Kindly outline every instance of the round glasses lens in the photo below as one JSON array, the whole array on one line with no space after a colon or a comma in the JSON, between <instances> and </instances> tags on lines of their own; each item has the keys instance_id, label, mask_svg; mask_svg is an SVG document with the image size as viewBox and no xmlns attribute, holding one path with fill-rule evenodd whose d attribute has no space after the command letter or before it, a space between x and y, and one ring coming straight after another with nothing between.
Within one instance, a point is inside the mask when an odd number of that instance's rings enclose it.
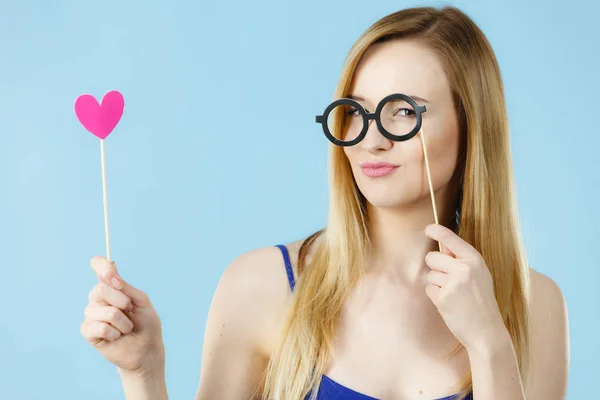
<instances>
[{"instance_id":1,"label":"round glasses lens","mask_svg":"<svg viewBox=\"0 0 600 400\"><path fill-rule=\"evenodd\" d=\"M341 104L332 109L327 118L327 126L333 137L339 140L347 142L354 140L358 137L363 128L364 121L360 110L353 106L348 104Z\"/></svg>"},{"instance_id":2,"label":"round glasses lens","mask_svg":"<svg viewBox=\"0 0 600 400\"><path fill-rule=\"evenodd\" d=\"M414 108L406 101L398 99L394 99L387 102L382 109L381 114L381 122L384 129L390 133L397 136L401 136L409 134L417 125L417 117Z\"/></svg>"}]
</instances>

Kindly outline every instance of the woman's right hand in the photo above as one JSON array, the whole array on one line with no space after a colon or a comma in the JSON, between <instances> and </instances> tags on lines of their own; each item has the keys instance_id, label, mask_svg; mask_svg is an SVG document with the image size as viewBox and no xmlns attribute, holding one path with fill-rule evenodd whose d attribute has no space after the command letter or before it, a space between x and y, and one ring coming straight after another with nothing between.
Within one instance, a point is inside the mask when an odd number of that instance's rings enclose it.
<instances>
[{"instance_id":1,"label":"woman's right hand","mask_svg":"<svg viewBox=\"0 0 600 400\"><path fill-rule=\"evenodd\" d=\"M105 359L120 368L121 372L142 373L150 372L164 368L164 350L160 320L147 295L126 282L120 277L114 264L109 262L103 257L93 257L91 265L100 282L89 292L89 303L85 310L85 319L81 325L81 333L91 345L95 347Z\"/></svg>"}]
</instances>

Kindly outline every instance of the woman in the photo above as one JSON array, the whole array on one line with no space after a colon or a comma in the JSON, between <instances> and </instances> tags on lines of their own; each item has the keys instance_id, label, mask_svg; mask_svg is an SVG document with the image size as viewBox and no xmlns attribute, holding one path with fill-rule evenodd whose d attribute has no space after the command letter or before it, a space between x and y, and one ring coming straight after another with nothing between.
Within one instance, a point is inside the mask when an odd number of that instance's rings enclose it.
<instances>
[{"instance_id":1,"label":"woman","mask_svg":"<svg viewBox=\"0 0 600 400\"><path fill-rule=\"evenodd\" d=\"M354 100L318 118L331 141L331 201L327 228L298 243L255 250L239 257L225 270L214 296L206 328L198 399L303 399L406 399L473 398L485 400L528 399L563 399L566 391L568 360L568 338L565 303L555 282L528 267L519 231L511 165L508 128L502 82L495 55L483 34L467 16L453 7L408 9L386 16L368 29L357 41L347 58L335 97ZM96 256L91 264L101 282L91 291L82 333L103 356L119 368L127 399L166 399L165 358L159 319L146 295L121 279L114 264ZM434 195L439 224L434 224L430 189ZM381 103L389 94L395 95L393 103ZM362 118L375 112L377 123Z\"/></svg>"}]
</instances>

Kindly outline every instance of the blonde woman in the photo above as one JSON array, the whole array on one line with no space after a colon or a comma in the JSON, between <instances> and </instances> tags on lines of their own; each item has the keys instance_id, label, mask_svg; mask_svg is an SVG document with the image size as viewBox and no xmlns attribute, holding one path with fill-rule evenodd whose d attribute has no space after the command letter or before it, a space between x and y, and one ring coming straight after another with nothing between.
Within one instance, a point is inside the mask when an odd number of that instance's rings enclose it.
<instances>
[{"instance_id":1,"label":"blonde woman","mask_svg":"<svg viewBox=\"0 0 600 400\"><path fill-rule=\"evenodd\" d=\"M347 57L335 95L336 102L317 117L331 144L330 207L327 227L303 241L254 250L237 258L226 270L216 290L207 322L198 399L246 400L251 398L340 400L397 399L557 400L565 398L568 366L567 312L561 292L552 280L528 267L518 225L503 85L495 56L485 36L465 14L452 7L406 9L387 16L373 24L357 41ZM167 399L164 350L159 319L146 295L120 278L115 265L98 256L91 261L100 282L91 292L81 334L119 369L127 400Z\"/></svg>"}]
</instances>

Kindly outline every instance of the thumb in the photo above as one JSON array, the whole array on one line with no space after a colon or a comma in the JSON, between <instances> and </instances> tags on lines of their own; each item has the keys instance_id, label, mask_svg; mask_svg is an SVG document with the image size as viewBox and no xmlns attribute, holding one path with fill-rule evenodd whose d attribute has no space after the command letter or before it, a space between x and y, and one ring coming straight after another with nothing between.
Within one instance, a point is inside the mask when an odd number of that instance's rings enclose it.
<instances>
[{"instance_id":1,"label":"thumb","mask_svg":"<svg viewBox=\"0 0 600 400\"><path fill-rule=\"evenodd\" d=\"M114 262L110 262L104 257L100 256L92 257L91 264L92 268L100 281L103 282L120 291L130 298L134 305L141 308L151 307L150 301L147 295L142 291L134 287L125 281L120 275Z\"/></svg>"},{"instance_id":2,"label":"thumb","mask_svg":"<svg viewBox=\"0 0 600 400\"><path fill-rule=\"evenodd\" d=\"M122 288L124 281L119 275L115 264L108 261L105 257L99 256L94 256L91 261L91 266L93 270L99 281L103 282L109 285L118 290Z\"/></svg>"}]
</instances>

